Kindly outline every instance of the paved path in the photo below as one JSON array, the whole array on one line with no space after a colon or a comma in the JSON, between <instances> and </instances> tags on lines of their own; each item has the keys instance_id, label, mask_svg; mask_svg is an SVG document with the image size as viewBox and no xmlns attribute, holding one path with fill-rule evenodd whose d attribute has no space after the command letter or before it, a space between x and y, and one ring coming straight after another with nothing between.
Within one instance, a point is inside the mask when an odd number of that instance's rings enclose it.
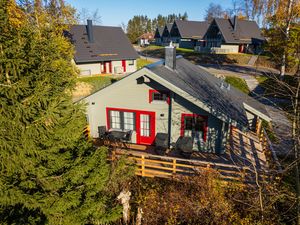
<instances>
[{"instance_id":1,"label":"paved path","mask_svg":"<svg viewBox=\"0 0 300 225\"><path fill-rule=\"evenodd\" d=\"M142 48L138 46L134 46L135 49L141 58L144 59L154 62L156 62L161 60L163 59L159 58L150 57L146 55L144 54L146 53L142 53Z\"/></svg>"},{"instance_id":2,"label":"paved path","mask_svg":"<svg viewBox=\"0 0 300 225\"><path fill-rule=\"evenodd\" d=\"M258 55L252 55L248 63L248 65L253 66L254 66L258 58Z\"/></svg>"},{"instance_id":3,"label":"paved path","mask_svg":"<svg viewBox=\"0 0 300 225\"><path fill-rule=\"evenodd\" d=\"M235 76L243 78L246 82L253 97L265 105L270 117L272 118L272 123L273 129L275 134L278 139L273 145L274 149L278 155L284 156L288 153L291 153L292 146L291 121L287 118L286 114L276 103L287 100L273 98L267 97L269 98L264 97L264 90L259 84L255 76L260 76L265 75L271 73L276 73L276 71L264 68L259 68L248 66L224 65L226 66L212 65L200 65L208 71L219 76Z\"/></svg>"}]
</instances>

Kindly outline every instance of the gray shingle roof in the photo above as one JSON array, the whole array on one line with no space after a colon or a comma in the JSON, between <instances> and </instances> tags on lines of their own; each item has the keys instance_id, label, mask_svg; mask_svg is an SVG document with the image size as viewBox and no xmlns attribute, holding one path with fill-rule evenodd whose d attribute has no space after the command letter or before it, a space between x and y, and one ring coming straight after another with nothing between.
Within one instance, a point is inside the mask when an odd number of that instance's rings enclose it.
<instances>
[{"instance_id":1,"label":"gray shingle roof","mask_svg":"<svg viewBox=\"0 0 300 225\"><path fill-rule=\"evenodd\" d=\"M175 22L182 38L187 38L202 39L206 32L209 25L210 24L206 21L201 21L203 22L197 21L192 21L176 20Z\"/></svg>"},{"instance_id":2,"label":"gray shingle roof","mask_svg":"<svg viewBox=\"0 0 300 225\"><path fill-rule=\"evenodd\" d=\"M247 104L261 113L267 116L269 116L264 106L254 99L231 86L227 90L228 84L222 80L209 73L205 70L193 64L181 57L177 57L176 64L176 70L172 70L164 66L164 60L154 64L148 65L147 68L170 83L184 91L194 98L199 100L211 109L215 114L222 114L235 121L246 128L248 126L248 122L245 109L243 103Z\"/></svg>"},{"instance_id":3,"label":"gray shingle roof","mask_svg":"<svg viewBox=\"0 0 300 225\"><path fill-rule=\"evenodd\" d=\"M72 25L68 36L70 36L71 40L75 47L75 54L74 59L76 63L96 62L127 59L135 59L139 57L137 53L130 42L128 38L120 27L100 26L93 26L94 43L89 43L87 33L87 29L85 25Z\"/></svg>"},{"instance_id":4,"label":"gray shingle roof","mask_svg":"<svg viewBox=\"0 0 300 225\"><path fill-rule=\"evenodd\" d=\"M219 28L224 38L226 43L243 43L248 44L256 41L260 42L265 41L265 39L261 34L261 32L256 22L255 21L243 20L237 20L237 27L236 31L234 31L233 26L233 20L229 19L215 18L214 20Z\"/></svg>"}]
</instances>

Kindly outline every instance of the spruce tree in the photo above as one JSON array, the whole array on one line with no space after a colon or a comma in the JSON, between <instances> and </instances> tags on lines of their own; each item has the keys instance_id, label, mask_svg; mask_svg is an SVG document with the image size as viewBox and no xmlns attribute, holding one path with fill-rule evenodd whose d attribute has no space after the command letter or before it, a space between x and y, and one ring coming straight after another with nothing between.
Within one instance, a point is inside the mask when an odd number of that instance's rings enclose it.
<instances>
[{"instance_id":1,"label":"spruce tree","mask_svg":"<svg viewBox=\"0 0 300 225\"><path fill-rule=\"evenodd\" d=\"M38 1L33 4L26 2L26 8L10 0L0 0L0 163L1 167L0 178L0 213L1 223L34 224L67 224L106 223L117 220L121 215L121 209L115 198L128 176L129 171L123 160L113 167L107 161L107 148L95 149L92 144L83 140L82 134L85 124L84 108L82 104L73 104L71 93L76 81L76 69L72 63L73 53L73 46L63 35L63 31L66 27L61 24L73 16L68 7L61 2L51 1L47 6Z\"/></svg>"}]
</instances>

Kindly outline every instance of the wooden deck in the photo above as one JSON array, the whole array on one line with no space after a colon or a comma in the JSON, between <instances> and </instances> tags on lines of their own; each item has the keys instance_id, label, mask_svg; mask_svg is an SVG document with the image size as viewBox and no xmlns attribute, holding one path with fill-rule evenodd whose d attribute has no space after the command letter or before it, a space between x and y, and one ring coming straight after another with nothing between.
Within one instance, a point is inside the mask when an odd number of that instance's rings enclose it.
<instances>
[{"instance_id":1,"label":"wooden deck","mask_svg":"<svg viewBox=\"0 0 300 225\"><path fill-rule=\"evenodd\" d=\"M180 153L175 150L168 150L165 156L158 155L154 146L144 146L131 144L121 143L110 144L112 151L112 158L114 159L121 155L127 155L137 166L136 175L148 177L176 177L184 175L191 175L204 170L202 169L213 169L219 172L221 179L226 180L237 181L245 183L253 183L271 178L271 170L275 169L271 153L265 136L263 134L260 139L255 133L250 132L244 133L237 129L233 129L228 142L226 153L221 155L210 153L206 153L194 152L189 159L183 157Z\"/></svg>"}]
</instances>

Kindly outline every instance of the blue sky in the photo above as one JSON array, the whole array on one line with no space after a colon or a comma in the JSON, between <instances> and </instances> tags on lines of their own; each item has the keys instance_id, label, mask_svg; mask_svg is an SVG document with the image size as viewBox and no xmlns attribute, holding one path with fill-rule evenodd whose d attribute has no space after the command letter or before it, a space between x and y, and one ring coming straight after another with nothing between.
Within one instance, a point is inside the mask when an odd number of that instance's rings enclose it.
<instances>
[{"instance_id":1,"label":"blue sky","mask_svg":"<svg viewBox=\"0 0 300 225\"><path fill-rule=\"evenodd\" d=\"M187 12L190 20L204 20L205 11L211 2L222 5L222 8L226 9L231 7L231 0L220 0L216 1L206 0L110 0L106 1L102 0L65 0L79 11L83 8L85 8L93 12L97 7L101 16L102 24L103 25L119 26L123 22L127 25L128 20L135 15L146 15L151 18L155 18L158 14L167 15L173 13L182 13Z\"/></svg>"}]
</instances>

